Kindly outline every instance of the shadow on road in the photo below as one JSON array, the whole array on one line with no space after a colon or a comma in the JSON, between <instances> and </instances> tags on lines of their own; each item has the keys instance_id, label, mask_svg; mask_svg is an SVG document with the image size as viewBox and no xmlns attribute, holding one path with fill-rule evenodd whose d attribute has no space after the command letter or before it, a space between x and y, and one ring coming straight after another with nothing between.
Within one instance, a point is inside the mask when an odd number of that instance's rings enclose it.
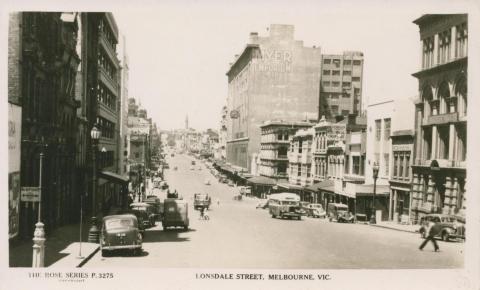
<instances>
[{"instance_id":1,"label":"shadow on road","mask_svg":"<svg viewBox=\"0 0 480 290\"><path fill-rule=\"evenodd\" d=\"M190 241L190 237L180 237L180 234L185 233L196 231L193 229L186 230L180 229L170 229L166 231L162 230L157 230L147 231L145 237L143 241L143 243L163 242L186 242Z\"/></svg>"}]
</instances>

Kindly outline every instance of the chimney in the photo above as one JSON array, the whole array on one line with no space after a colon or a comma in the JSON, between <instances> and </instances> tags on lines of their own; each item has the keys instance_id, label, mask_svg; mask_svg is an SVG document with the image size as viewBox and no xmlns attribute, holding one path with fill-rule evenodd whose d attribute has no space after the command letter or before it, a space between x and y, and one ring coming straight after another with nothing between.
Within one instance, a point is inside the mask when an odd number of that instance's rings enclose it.
<instances>
[{"instance_id":1,"label":"chimney","mask_svg":"<svg viewBox=\"0 0 480 290\"><path fill-rule=\"evenodd\" d=\"M250 32L250 44L257 44L258 42L258 32Z\"/></svg>"}]
</instances>

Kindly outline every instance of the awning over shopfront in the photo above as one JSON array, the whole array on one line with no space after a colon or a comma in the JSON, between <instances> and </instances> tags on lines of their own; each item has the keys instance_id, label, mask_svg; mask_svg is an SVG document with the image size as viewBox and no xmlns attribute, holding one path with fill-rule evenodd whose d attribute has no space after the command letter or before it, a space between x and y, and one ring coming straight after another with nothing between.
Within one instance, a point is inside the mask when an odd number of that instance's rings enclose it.
<instances>
[{"instance_id":1,"label":"awning over shopfront","mask_svg":"<svg viewBox=\"0 0 480 290\"><path fill-rule=\"evenodd\" d=\"M258 185L270 185L272 186L276 184L276 181L273 179L263 176L254 176L252 177L247 179L247 183L250 183Z\"/></svg>"},{"instance_id":2,"label":"awning over shopfront","mask_svg":"<svg viewBox=\"0 0 480 290\"><path fill-rule=\"evenodd\" d=\"M109 171L101 171L99 175L99 177L115 183L122 184L128 184L129 180L129 178L120 175Z\"/></svg>"},{"instance_id":3,"label":"awning over shopfront","mask_svg":"<svg viewBox=\"0 0 480 290\"><path fill-rule=\"evenodd\" d=\"M309 191L315 192L321 189L334 186L334 181L332 180L327 180L321 182L306 186L305 189Z\"/></svg>"},{"instance_id":4,"label":"awning over shopfront","mask_svg":"<svg viewBox=\"0 0 480 290\"><path fill-rule=\"evenodd\" d=\"M356 197L374 196L373 195L374 186L373 184L370 184L366 185L357 185L356 188ZM390 187L387 185L377 185L376 188L376 195L379 196L389 196L390 194Z\"/></svg>"},{"instance_id":5,"label":"awning over shopfront","mask_svg":"<svg viewBox=\"0 0 480 290\"><path fill-rule=\"evenodd\" d=\"M288 183L277 183L277 186L280 187L291 190L302 190L305 188L299 185L296 185Z\"/></svg>"}]
</instances>

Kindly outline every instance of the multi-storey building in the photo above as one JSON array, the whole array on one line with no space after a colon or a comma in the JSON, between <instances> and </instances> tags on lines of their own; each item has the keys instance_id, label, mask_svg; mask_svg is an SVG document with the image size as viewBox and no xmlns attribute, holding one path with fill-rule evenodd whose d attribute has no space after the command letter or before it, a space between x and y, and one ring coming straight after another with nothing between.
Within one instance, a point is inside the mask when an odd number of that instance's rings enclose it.
<instances>
[{"instance_id":1,"label":"multi-storey building","mask_svg":"<svg viewBox=\"0 0 480 290\"><path fill-rule=\"evenodd\" d=\"M363 53L347 51L340 55L322 55L320 95L319 113L318 117L325 116L329 121L339 115L346 116L350 114L363 115L364 109L362 95L363 67Z\"/></svg>"},{"instance_id":2,"label":"multi-storey building","mask_svg":"<svg viewBox=\"0 0 480 290\"><path fill-rule=\"evenodd\" d=\"M287 179L288 177L287 171L288 167L288 153L290 145L290 138L294 135L297 130L309 128L313 124L306 122L295 122L273 121L266 121L261 127L261 140L260 138L261 145L259 157L260 161L259 172L260 175L276 179Z\"/></svg>"},{"instance_id":3,"label":"multi-storey building","mask_svg":"<svg viewBox=\"0 0 480 290\"><path fill-rule=\"evenodd\" d=\"M227 129L227 162L250 171L253 155L260 152L260 127L264 121L281 119L286 121L311 120L317 120L317 107L319 103L319 91L321 56L320 48L304 47L303 42L294 39L294 27L290 25L279 25L275 24L270 26L269 36L263 37L255 33L250 33L250 40L243 52L234 61L227 73L228 79L228 97L227 106L229 114Z\"/></svg>"},{"instance_id":4,"label":"multi-storey building","mask_svg":"<svg viewBox=\"0 0 480 290\"><path fill-rule=\"evenodd\" d=\"M120 55L122 59L121 61L122 67L120 77L121 75L120 104L120 111L119 115L120 119L119 126L120 130L120 134L119 143L120 149L118 153L119 165L119 174L123 176L127 173L128 151L128 144L127 140L128 132L128 109L129 87L129 62L128 55L126 49L126 41L125 36L122 36L121 41L121 51Z\"/></svg>"},{"instance_id":5,"label":"multi-storey building","mask_svg":"<svg viewBox=\"0 0 480 290\"><path fill-rule=\"evenodd\" d=\"M412 217L415 221L427 213L440 212L464 216L466 188L467 126L467 80L468 56L467 52L468 34L468 19L467 14L444 14L440 15L424 15L414 21L419 28L422 47L421 69L412 75L419 80L419 98L416 103L415 118L415 138L412 189Z\"/></svg>"},{"instance_id":6,"label":"multi-storey building","mask_svg":"<svg viewBox=\"0 0 480 290\"><path fill-rule=\"evenodd\" d=\"M288 180L289 184L301 186L306 186L312 184L311 170L312 160L312 151L313 137L315 133L313 128L307 129L299 129L291 139L290 150L288 154L288 160L289 164L288 173Z\"/></svg>"},{"instance_id":7,"label":"multi-storey building","mask_svg":"<svg viewBox=\"0 0 480 290\"><path fill-rule=\"evenodd\" d=\"M17 148L21 148L20 176L12 176L11 185L22 187L39 187L40 169L42 170L41 207L41 219L44 223L47 233L58 226L78 220L80 197L75 189L76 183L75 159L76 155L76 112L80 104L75 99L75 80L80 58L76 50L78 30L78 19L74 13L49 12L22 12L10 14L9 47L9 101L22 106L21 121L21 144L17 144ZM22 238L33 235L34 226L37 221L38 207L31 202L20 201L19 210L18 229ZM40 168L40 154L44 155L42 168ZM9 204L15 208L14 203Z\"/></svg>"},{"instance_id":8,"label":"multi-storey building","mask_svg":"<svg viewBox=\"0 0 480 290\"><path fill-rule=\"evenodd\" d=\"M218 157L215 157L218 159L225 160L226 158L227 135L227 125L228 111L227 106L223 106L222 108L221 115L220 127L219 136L219 145L220 153Z\"/></svg>"},{"instance_id":9,"label":"multi-storey building","mask_svg":"<svg viewBox=\"0 0 480 290\"><path fill-rule=\"evenodd\" d=\"M313 141L312 177L314 182L324 181L328 179L337 179L341 180L343 177L344 169L344 153L346 126L345 122L332 123L327 121L323 116L318 124L314 126L315 133Z\"/></svg>"}]
</instances>

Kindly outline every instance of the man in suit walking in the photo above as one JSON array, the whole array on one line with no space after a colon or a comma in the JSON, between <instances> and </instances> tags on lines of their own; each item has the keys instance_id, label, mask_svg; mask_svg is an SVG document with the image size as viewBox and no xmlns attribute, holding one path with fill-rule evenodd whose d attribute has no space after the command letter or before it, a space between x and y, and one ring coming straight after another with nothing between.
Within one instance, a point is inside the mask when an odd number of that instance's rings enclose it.
<instances>
[{"instance_id":1,"label":"man in suit walking","mask_svg":"<svg viewBox=\"0 0 480 290\"><path fill-rule=\"evenodd\" d=\"M440 224L431 222L430 221L427 228L428 234L428 236L427 237L420 246L419 248L421 251L425 247L429 240L433 242L435 252L439 251L439 247L435 239L435 236L439 234L441 230L441 228Z\"/></svg>"}]
</instances>

